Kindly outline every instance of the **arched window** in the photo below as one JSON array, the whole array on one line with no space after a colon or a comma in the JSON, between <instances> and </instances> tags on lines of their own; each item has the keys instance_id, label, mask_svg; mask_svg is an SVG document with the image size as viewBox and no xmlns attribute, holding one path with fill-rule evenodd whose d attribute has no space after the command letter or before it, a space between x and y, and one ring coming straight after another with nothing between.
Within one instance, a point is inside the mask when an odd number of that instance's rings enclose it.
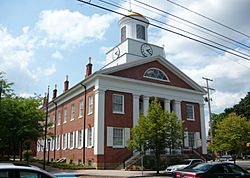
<instances>
[{"instance_id":1,"label":"arched window","mask_svg":"<svg viewBox=\"0 0 250 178\"><path fill-rule=\"evenodd\" d=\"M144 74L144 77L147 78L159 80L165 81L169 82L169 80L166 74L161 70L157 68L150 68L146 70Z\"/></svg>"}]
</instances>

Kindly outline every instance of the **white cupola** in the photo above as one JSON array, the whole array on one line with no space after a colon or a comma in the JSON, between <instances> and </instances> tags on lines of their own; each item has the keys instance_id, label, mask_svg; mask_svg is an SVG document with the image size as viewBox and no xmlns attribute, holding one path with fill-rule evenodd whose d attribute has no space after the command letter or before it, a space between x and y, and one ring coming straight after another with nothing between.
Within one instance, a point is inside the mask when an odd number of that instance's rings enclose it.
<instances>
[{"instance_id":1,"label":"white cupola","mask_svg":"<svg viewBox=\"0 0 250 178\"><path fill-rule=\"evenodd\" d=\"M147 42L148 40L148 31L149 21L142 15L138 13L134 12L130 12L129 14L121 19L120 19L119 23L121 38L121 42L122 42L129 38L131 39L138 40L143 42Z\"/></svg>"}]
</instances>

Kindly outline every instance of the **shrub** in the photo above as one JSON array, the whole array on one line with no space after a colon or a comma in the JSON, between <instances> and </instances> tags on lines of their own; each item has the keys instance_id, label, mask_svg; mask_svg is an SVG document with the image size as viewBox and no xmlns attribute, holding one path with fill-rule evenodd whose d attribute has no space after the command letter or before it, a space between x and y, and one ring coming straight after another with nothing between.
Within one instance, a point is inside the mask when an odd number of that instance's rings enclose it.
<instances>
[{"instance_id":1,"label":"shrub","mask_svg":"<svg viewBox=\"0 0 250 178\"><path fill-rule=\"evenodd\" d=\"M32 150L24 150L22 153L23 157L25 161L29 161L29 160L33 153Z\"/></svg>"}]
</instances>

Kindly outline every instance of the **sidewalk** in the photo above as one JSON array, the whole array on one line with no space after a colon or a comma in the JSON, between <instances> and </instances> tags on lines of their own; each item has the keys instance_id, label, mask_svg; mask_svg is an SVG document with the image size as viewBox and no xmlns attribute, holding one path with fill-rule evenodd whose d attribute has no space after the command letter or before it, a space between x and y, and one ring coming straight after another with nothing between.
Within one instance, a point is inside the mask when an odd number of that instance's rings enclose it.
<instances>
[{"instance_id":1,"label":"sidewalk","mask_svg":"<svg viewBox=\"0 0 250 178\"><path fill-rule=\"evenodd\" d=\"M99 170L91 169L89 170L64 170L57 172L52 172L50 173L71 174L77 175L77 176L86 178L87 177L103 177L107 178L122 177L131 177L129 178L136 177L164 177L168 177L162 173L164 172L160 172L160 175L157 175L155 171L134 171L116 170Z\"/></svg>"}]
</instances>

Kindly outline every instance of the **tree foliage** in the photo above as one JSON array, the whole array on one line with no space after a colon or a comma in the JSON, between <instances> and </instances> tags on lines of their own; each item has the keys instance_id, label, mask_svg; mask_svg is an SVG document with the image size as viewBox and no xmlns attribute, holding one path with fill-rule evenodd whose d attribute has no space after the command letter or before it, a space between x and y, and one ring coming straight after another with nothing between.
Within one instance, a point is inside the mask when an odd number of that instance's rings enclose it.
<instances>
[{"instance_id":1,"label":"tree foliage","mask_svg":"<svg viewBox=\"0 0 250 178\"><path fill-rule=\"evenodd\" d=\"M213 142L212 146L213 150L217 151L218 152L229 152L237 154L240 153L244 153L246 150L246 143L249 142L250 138L250 120L249 122L246 118L239 116L238 117L235 113L231 113L223 119L216 124L215 133L213 136Z\"/></svg>"},{"instance_id":2,"label":"tree foliage","mask_svg":"<svg viewBox=\"0 0 250 178\"><path fill-rule=\"evenodd\" d=\"M21 158L22 156L23 143L29 141L36 141L37 138L41 136L43 129L41 122L44 117L44 112L40 108L42 101L40 97L35 97L25 98L17 96L13 93L12 87L13 83L8 83L3 77L2 73L0 73L0 79L3 84L3 97L1 98L0 109L0 150L2 155L9 155L13 154L14 155L19 152Z\"/></svg>"},{"instance_id":3,"label":"tree foliage","mask_svg":"<svg viewBox=\"0 0 250 178\"><path fill-rule=\"evenodd\" d=\"M161 105L157 99L153 100L149 107L147 116L141 115L139 119L138 123L135 128L132 129L131 133L131 139L129 142L129 148L132 149L142 150L143 147L144 151L149 150L149 149L154 151L156 159L156 164L157 172L159 172L160 153L164 153L166 148L176 149L181 147L184 133L183 125L181 121L177 118L175 114L167 112L162 109Z\"/></svg>"}]
</instances>

